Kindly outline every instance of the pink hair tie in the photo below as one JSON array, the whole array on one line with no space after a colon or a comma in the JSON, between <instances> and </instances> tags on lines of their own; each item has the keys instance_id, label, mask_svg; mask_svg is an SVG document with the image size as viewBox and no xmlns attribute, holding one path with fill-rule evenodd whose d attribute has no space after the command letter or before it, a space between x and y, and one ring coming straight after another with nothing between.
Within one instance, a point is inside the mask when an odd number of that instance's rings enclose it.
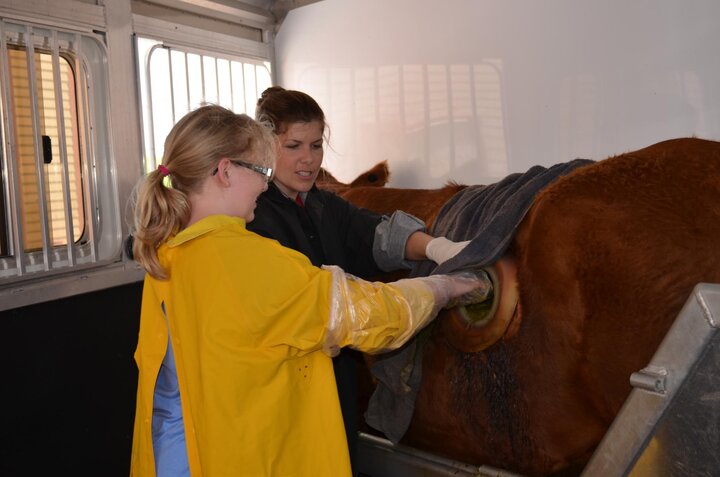
<instances>
[{"instance_id":1,"label":"pink hair tie","mask_svg":"<svg viewBox=\"0 0 720 477\"><path fill-rule=\"evenodd\" d=\"M163 177L170 175L170 173L169 169L165 166L161 164L161 165L158 166L158 169Z\"/></svg>"}]
</instances>

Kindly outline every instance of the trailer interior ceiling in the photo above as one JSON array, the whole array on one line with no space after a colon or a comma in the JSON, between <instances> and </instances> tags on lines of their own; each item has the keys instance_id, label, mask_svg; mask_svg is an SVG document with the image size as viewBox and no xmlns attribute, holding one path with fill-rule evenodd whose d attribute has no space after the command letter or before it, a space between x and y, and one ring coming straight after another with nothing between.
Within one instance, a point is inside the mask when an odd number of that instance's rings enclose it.
<instances>
[{"instance_id":1,"label":"trailer interior ceiling","mask_svg":"<svg viewBox=\"0 0 720 477\"><path fill-rule=\"evenodd\" d=\"M290 10L321 1L322 0L250 0L244 1L222 0L133 0L133 12L145 11L149 8L155 7L158 13L157 7L190 13L227 22L271 29L279 27ZM173 15L169 10L164 16L170 19Z\"/></svg>"}]
</instances>

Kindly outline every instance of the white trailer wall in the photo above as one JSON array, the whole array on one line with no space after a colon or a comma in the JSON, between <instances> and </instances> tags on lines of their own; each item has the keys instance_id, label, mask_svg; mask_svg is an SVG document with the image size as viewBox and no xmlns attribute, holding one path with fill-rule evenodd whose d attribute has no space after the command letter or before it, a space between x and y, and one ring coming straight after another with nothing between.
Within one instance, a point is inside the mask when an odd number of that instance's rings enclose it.
<instances>
[{"instance_id":1,"label":"white trailer wall","mask_svg":"<svg viewBox=\"0 0 720 477\"><path fill-rule=\"evenodd\" d=\"M326 0L290 11L276 36L276 69L279 85L311 93L325 109L331 128L331 148L326 154L326 166L341 179L348 180L381 160L389 159L393 186L404 187L436 187L451 179L468 184L493 182L511 172L521 172L535 164L550 165L580 157L598 159L685 134L720 140L720 3L716 0L582 0Z\"/></svg>"}]
</instances>

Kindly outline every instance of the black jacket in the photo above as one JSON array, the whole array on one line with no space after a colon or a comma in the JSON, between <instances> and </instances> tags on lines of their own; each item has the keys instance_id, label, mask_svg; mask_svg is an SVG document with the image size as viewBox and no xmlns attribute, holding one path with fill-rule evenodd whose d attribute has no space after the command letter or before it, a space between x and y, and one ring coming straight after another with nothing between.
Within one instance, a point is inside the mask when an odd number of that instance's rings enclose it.
<instances>
[{"instance_id":1,"label":"black jacket","mask_svg":"<svg viewBox=\"0 0 720 477\"><path fill-rule=\"evenodd\" d=\"M369 210L356 207L333 193L313 187L307 194L304 208L282 194L274 184L270 182L268 190L259 196L254 220L247 225L248 229L263 236L277 240L283 245L296 250L307 256L314 265L337 265L347 272L365 279L370 279L382 272L377 266L373 257L373 243L377 224L382 220L381 216Z\"/></svg>"}]
</instances>

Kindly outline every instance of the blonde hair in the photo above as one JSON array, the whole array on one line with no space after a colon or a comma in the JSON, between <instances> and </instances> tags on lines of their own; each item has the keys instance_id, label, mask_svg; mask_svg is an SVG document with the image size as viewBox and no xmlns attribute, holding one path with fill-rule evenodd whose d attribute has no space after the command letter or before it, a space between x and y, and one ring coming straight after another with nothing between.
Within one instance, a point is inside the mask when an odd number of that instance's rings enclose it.
<instances>
[{"instance_id":1,"label":"blonde hair","mask_svg":"<svg viewBox=\"0 0 720 477\"><path fill-rule=\"evenodd\" d=\"M205 180L213 173L221 159L230 158L274 168L276 138L269 127L256 121L244 114L237 114L226 108L216 105L205 105L188 113L176 123L165 140L162 166L147 175L137 189L134 214L134 232L133 253L134 259L152 276L158 279L167 279L168 275L159 262L157 251L160 245L185 227L190 217L191 210L188 193L199 192Z\"/></svg>"}]
</instances>

